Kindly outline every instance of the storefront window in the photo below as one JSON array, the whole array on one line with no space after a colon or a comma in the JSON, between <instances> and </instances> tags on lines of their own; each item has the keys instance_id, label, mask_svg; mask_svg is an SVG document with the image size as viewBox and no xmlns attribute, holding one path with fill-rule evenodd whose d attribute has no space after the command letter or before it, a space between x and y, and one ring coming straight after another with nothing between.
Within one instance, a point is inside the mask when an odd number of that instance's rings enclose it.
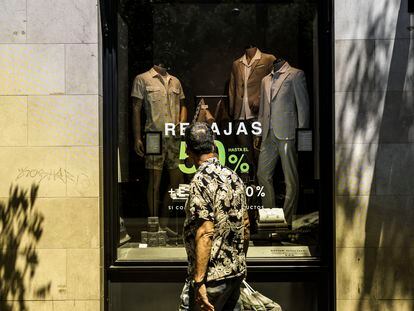
<instances>
[{"instance_id":1,"label":"storefront window","mask_svg":"<svg viewBox=\"0 0 414 311\"><path fill-rule=\"evenodd\" d=\"M319 256L319 219L318 86L318 28L316 4L311 0L261 2L217 1L207 3L203 1L181 2L118 0L118 201L121 231L118 252L118 260L146 260L150 261L186 260L182 234L190 182L197 168L188 162L183 134L186 126L193 122L202 121L210 124L215 134L217 156L220 162L236 172L245 184L251 228L251 238L248 257L269 259Z\"/></svg>"}]
</instances>

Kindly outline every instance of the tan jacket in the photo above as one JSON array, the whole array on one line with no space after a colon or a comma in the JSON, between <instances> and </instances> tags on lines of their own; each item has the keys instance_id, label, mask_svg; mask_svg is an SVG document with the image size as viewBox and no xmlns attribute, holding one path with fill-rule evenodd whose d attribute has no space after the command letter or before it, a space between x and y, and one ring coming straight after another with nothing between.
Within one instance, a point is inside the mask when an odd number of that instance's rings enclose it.
<instances>
[{"instance_id":1,"label":"tan jacket","mask_svg":"<svg viewBox=\"0 0 414 311\"><path fill-rule=\"evenodd\" d=\"M267 54L262 52L260 60L254 60L247 83L248 100L249 106L253 113L257 115L259 108L259 101L260 87L262 79L271 72L273 63L276 58L272 54ZM233 63L229 86L229 114L232 119L235 120L239 119L241 113L243 101L244 87L244 66L242 62L243 56L235 61Z\"/></svg>"}]
</instances>

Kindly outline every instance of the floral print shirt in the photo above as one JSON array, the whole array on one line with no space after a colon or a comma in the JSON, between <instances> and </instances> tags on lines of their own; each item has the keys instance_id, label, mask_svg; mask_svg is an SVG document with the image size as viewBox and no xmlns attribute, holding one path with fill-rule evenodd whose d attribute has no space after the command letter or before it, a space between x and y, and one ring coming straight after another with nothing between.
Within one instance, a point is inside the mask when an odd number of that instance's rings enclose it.
<instances>
[{"instance_id":1,"label":"floral print shirt","mask_svg":"<svg viewBox=\"0 0 414 311\"><path fill-rule=\"evenodd\" d=\"M247 210L245 187L242 181L237 174L228 168L223 166L219 163L218 159L213 157L204 162L198 169L190 184L190 192L188 200L186 204L186 219L184 225L184 240L189 263L188 270L189 277L194 277L196 260L195 251L195 240L196 232L203 222L207 220L214 223L214 231L211 250L210 257L207 269L207 281L218 280L244 275L246 272L246 257L243 249L245 229L244 228L243 218Z\"/></svg>"}]
</instances>

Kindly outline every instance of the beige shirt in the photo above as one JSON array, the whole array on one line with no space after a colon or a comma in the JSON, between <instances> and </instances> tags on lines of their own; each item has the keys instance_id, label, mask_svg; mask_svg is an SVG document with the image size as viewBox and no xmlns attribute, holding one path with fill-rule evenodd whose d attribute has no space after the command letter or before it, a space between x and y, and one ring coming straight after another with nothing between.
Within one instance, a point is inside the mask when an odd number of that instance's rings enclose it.
<instances>
[{"instance_id":1,"label":"beige shirt","mask_svg":"<svg viewBox=\"0 0 414 311\"><path fill-rule=\"evenodd\" d=\"M164 123L172 123L176 124L179 122L180 114L180 100L185 98L180 81L175 77L169 74L163 77L152 68L150 70L137 76L134 81L132 87L131 96L142 100L146 116L145 131L164 131Z\"/></svg>"},{"instance_id":2,"label":"beige shirt","mask_svg":"<svg viewBox=\"0 0 414 311\"><path fill-rule=\"evenodd\" d=\"M261 58L261 52L258 48L254 56L250 61L249 64L246 57L245 53L240 61L244 66L244 86L243 103L241 112L240 116L240 120L256 118L255 114L251 111L248 100L248 93L247 82L250 75L252 66L255 60L260 60Z\"/></svg>"}]
</instances>

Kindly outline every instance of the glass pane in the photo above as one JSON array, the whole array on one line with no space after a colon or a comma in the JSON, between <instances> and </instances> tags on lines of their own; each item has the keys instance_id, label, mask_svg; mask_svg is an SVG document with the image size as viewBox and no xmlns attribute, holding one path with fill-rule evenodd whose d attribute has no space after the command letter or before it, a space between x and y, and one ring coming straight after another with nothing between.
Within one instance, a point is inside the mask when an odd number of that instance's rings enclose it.
<instances>
[{"instance_id":1,"label":"glass pane","mask_svg":"<svg viewBox=\"0 0 414 311\"><path fill-rule=\"evenodd\" d=\"M223 1L204 3L195 1L178 3L154 1L119 0L118 11L119 147L118 176L121 231L118 253L118 260L187 260L182 233L190 182L197 168L188 162L184 138L180 135L188 124L195 121L204 121L210 123L216 136L216 152L220 162L238 174L245 183L251 229L251 238L248 257L269 259L318 256L319 198L318 111L318 49L316 4L311 0L279 1L258 4L253 2Z\"/></svg>"}]
</instances>

